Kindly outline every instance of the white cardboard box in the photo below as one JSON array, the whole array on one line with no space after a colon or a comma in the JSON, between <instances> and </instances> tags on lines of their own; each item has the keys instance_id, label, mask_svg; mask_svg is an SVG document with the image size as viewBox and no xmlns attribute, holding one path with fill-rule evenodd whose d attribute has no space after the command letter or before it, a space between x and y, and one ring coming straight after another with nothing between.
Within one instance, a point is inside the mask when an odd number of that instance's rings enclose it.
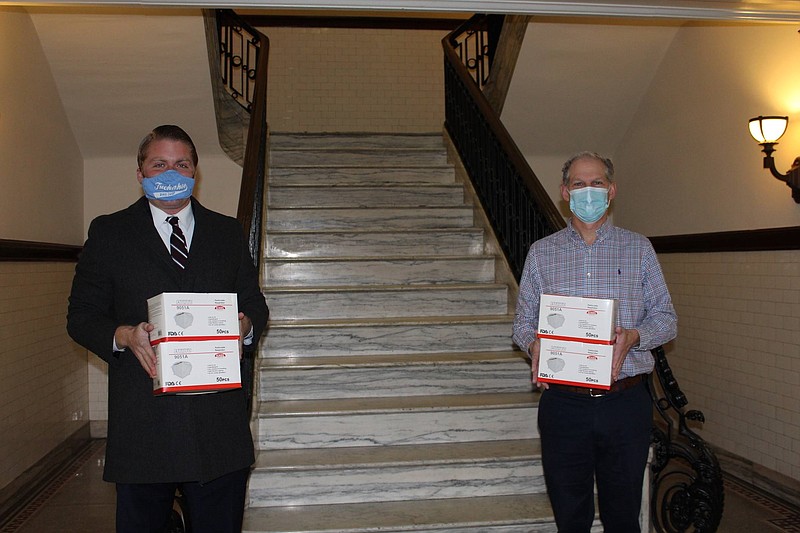
<instances>
[{"instance_id":1,"label":"white cardboard box","mask_svg":"<svg viewBox=\"0 0 800 533\"><path fill-rule=\"evenodd\" d=\"M153 347L157 357L157 375L153 380L153 394L196 393L204 393L241 388L239 349L238 340L218 339L201 341L170 341L158 343Z\"/></svg>"},{"instance_id":2,"label":"white cardboard box","mask_svg":"<svg viewBox=\"0 0 800 533\"><path fill-rule=\"evenodd\" d=\"M615 338L615 330L618 305L617 300L563 296L558 295L542 294L540 301L538 329L538 337L543 338L608 342Z\"/></svg>"},{"instance_id":3,"label":"white cardboard box","mask_svg":"<svg viewBox=\"0 0 800 533\"><path fill-rule=\"evenodd\" d=\"M156 327L150 334L151 343L176 340L204 340L223 337L238 340L239 332L237 295L233 293L163 293L148 299L148 321Z\"/></svg>"},{"instance_id":4,"label":"white cardboard box","mask_svg":"<svg viewBox=\"0 0 800 533\"><path fill-rule=\"evenodd\" d=\"M611 372L613 352L613 345L577 341L540 338L540 354L537 380L544 382L580 386L590 388L609 389L611 382Z\"/></svg>"}]
</instances>

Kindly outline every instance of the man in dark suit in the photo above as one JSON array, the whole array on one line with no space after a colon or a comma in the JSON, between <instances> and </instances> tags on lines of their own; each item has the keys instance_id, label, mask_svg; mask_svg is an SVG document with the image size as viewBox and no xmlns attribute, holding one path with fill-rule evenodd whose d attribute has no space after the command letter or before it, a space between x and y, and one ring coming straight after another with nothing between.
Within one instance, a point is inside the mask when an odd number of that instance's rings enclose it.
<instances>
[{"instance_id":1,"label":"man in dark suit","mask_svg":"<svg viewBox=\"0 0 800 533\"><path fill-rule=\"evenodd\" d=\"M244 351L253 350L267 322L268 311L240 224L235 219L207 210L191 194L198 157L191 138L178 126L160 126L145 137L139 147L137 176L146 196L124 210L96 218L90 226L87 239L77 265L69 303L67 329L72 338L108 363L109 383L109 419L104 480L117 484L117 532L165 531L175 492L179 487L186 498L193 533L239 532L241 528L247 477L255 458L245 394L242 389L208 394L153 396L156 357L148 338L153 326L147 323L147 299L163 292L222 292L238 294L240 340ZM173 231L181 238L177 246Z\"/></svg>"}]
</instances>

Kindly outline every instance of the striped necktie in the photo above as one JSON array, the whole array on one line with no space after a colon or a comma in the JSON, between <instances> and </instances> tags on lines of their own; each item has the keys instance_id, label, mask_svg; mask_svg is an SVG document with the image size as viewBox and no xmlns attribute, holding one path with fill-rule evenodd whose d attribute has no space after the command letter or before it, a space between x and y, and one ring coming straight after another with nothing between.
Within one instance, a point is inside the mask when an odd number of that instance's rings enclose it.
<instances>
[{"instance_id":1,"label":"striped necktie","mask_svg":"<svg viewBox=\"0 0 800 533\"><path fill-rule=\"evenodd\" d=\"M178 224L179 222L179 218L175 216L171 216L166 219L172 227L172 231L170 239L170 253L175 263L183 269L185 269L188 261L188 250L186 240L184 235Z\"/></svg>"}]
</instances>

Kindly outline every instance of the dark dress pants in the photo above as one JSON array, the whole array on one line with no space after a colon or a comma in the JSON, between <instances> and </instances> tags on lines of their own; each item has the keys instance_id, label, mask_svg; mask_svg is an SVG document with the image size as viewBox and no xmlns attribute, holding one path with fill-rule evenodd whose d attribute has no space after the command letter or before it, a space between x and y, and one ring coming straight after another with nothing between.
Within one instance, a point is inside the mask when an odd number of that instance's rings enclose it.
<instances>
[{"instance_id":1,"label":"dark dress pants","mask_svg":"<svg viewBox=\"0 0 800 533\"><path fill-rule=\"evenodd\" d=\"M241 533L248 473L250 469L246 468L223 476L207 483L197 483L117 484L117 498L116 529L117 533L162 533L166 531L174 500L176 489L180 488L184 496L188 510L188 520L191 525L191 533Z\"/></svg>"},{"instance_id":2,"label":"dark dress pants","mask_svg":"<svg viewBox=\"0 0 800 533\"><path fill-rule=\"evenodd\" d=\"M598 397L552 389L543 392L539 406L539 423L545 479L559 533L589 533L595 514L593 489L596 480L600 517L606 533L640 533L639 514L641 503L642 487L651 437L652 419L652 403L644 382L627 390Z\"/></svg>"}]
</instances>

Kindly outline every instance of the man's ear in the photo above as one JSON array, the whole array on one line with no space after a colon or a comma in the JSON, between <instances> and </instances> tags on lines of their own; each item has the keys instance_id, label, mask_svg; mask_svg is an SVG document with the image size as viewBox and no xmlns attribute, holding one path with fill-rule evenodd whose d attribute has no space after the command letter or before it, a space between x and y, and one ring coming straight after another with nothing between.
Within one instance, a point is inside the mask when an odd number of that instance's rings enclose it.
<instances>
[{"instance_id":1,"label":"man's ear","mask_svg":"<svg viewBox=\"0 0 800 533\"><path fill-rule=\"evenodd\" d=\"M569 192L566 186L562 184L560 187L562 199L566 202L569 203L570 201L570 197Z\"/></svg>"},{"instance_id":2,"label":"man's ear","mask_svg":"<svg viewBox=\"0 0 800 533\"><path fill-rule=\"evenodd\" d=\"M612 182L609 187L608 196L609 202L615 198L617 189L616 186L616 182Z\"/></svg>"},{"instance_id":3,"label":"man's ear","mask_svg":"<svg viewBox=\"0 0 800 533\"><path fill-rule=\"evenodd\" d=\"M140 184L141 184L144 177L142 173L140 168L137 168L136 173L137 179Z\"/></svg>"}]
</instances>

